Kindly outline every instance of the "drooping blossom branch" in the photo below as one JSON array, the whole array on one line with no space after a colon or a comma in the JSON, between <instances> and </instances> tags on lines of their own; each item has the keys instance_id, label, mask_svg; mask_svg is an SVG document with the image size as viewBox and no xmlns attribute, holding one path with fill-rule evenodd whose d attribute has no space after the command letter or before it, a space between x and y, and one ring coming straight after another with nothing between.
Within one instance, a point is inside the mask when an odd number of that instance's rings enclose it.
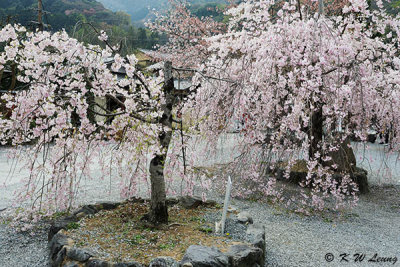
<instances>
[{"instance_id":1,"label":"drooping blossom branch","mask_svg":"<svg viewBox=\"0 0 400 267\"><path fill-rule=\"evenodd\" d=\"M18 193L18 203L31 203L20 216L30 215L37 219L39 215L47 215L59 210L70 209L77 204L76 200L83 180L92 178L91 168L96 158L99 162L102 178L119 179L122 198L138 195L144 183L151 194L151 207L147 219L153 223L165 223L168 219L167 208L165 200L167 190L171 191L171 184L176 181L172 175L173 169L180 177L182 165L178 155L183 144L175 131L176 127L173 123L175 108L181 101L174 91L171 65L166 64L166 68L158 78L147 77L136 69L137 58L133 55L123 58L108 45L105 49L91 45L85 45L70 37L64 31L52 34L48 32L28 32L24 27L8 25L0 29L0 43L4 44L4 52L0 52L0 70L8 71L10 66L17 66L16 78L19 84L24 84L25 89L6 92L1 95L7 112L0 119L0 141L26 151L23 155L31 174L23 181L24 189ZM190 184L191 175L182 176ZM123 77L115 75L122 70L126 73ZM101 32L101 38L106 40L106 34ZM182 193L191 194L191 188ZM115 149L124 150L119 154Z\"/></svg>"},{"instance_id":2,"label":"drooping blossom branch","mask_svg":"<svg viewBox=\"0 0 400 267\"><path fill-rule=\"evenodd\" d=\"M391 131L393 149L398 150L400 125L399 121L400 111L391 108L397 104L400 93L398 39L400 27L399 19L386 13L380 0L377 9L371 9L365 0L349 0L345 5L337 7L339 11L320 16L314 12L305 12L304 1L300 5L295 1L283 2L280 8L274 8L274 1L263 0L259 1L246 1L228 10L227 14L230 18L228 32L206 39L209 43L208 53L212 56L200 67L205 75L196 74L194 84L200 84L194 103L187 106L187 112L195 108L201 131L208 134L208 138L216 140L231 130L235 121L240 122L239 130L243 137L241 144L242 152L232 166L232 173L238 181L253 188L244 187L240 194L245 195L260 193L274 196L278 199L296 207L301 211L308 211L308 206L318 210L324 210L332 195L337 202L332 208L341 208L348 199L350 204L355 204L357 187L351 178L356 166L345 169L332 160L333 155L349 145L348 140L353 135L365 140L370 129ZM303 190L299 198L286 197L283 191L277 189L274 170L285 166L287 178L291 169L303 160L308 174L302 185L311 189ZM222 79L214 80L204 78L208 74ZM340 173L342 178L338 180L334 174ZM203 108L206 104L212 111ZM227 83L225 79L235 83Z\"/></svg>"}]
</instances>

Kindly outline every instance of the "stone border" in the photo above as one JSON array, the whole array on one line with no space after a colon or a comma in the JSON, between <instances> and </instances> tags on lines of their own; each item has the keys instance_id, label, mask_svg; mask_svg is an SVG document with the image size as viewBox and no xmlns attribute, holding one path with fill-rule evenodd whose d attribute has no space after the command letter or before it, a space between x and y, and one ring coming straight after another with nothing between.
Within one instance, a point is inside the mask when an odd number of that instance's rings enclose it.
<instances>
[{"instance_id":1,"label":"stone border","mask_svg":"<svg viewBox=\"0 0 400 267\"><path fill-rule=\"evenodd\" d=\"M252 223L252 219L247 212L240 212L237 217L237 223L241 223L248 224L246 233L249 239L249 244L240 243L230 246L227 253L223 253L216 248L194 245L190 245L180 263L172 258L168 257L157 257L151 261L149 267L196 267L200 266L221 267L260 267L264 266L266 255L265 230L263 226ZM143 267L145 266L137 262L123 263L112 263L98 259L95 256L89 249L79 248L74 247L74 241L66 235L66 231L71 223L75 223L86 216L95 214L102 210L112 210L123 204L129 202L138 203L146 200L135 198L120 203L112 202L103 202L92 205L85 205L75 211L71 215L60 218L54 221L49 230L48 237L50 253L50 260L51 266L56 267L62 266L67 267L78 267L82 266L91 267ZM178 204L185 208L195 208L201 205L208 206L212 206L217 203L211 200L204 202L199 198L195 197L185 196L178 199L170 198L166 202L170 206Z\"/></svg>"}]
</instances>

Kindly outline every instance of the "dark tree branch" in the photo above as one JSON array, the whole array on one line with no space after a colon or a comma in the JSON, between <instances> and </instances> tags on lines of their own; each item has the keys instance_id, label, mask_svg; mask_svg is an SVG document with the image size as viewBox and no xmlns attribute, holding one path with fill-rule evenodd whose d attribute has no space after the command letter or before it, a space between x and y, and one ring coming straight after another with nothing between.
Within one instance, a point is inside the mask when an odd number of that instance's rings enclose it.
<instances>
[{"instance_id":1,"label":"dark tree branch","mask_svg":"<svg viewBox=\"0 0 400 267\"><path fill-rule=\"evenodd\" d=\"M96 115L106 117L114 117L120 115L126 114L126 112L112 113L101 113L97 112L92 109L87 109L91 112Z\"/></svg>"},{"instance_id":2,"label":"dark tree branch","mask_svg":"<svg viewBox=\"0 0 400 267\"><path fill-rule=\"evenodd\" d=\"M110 94L106 94L106 98L107 97L111 99L117 103L121 108L125 109L126 107L125 105L121 100L114 96Z\"/></svg>"},{"instance_id":3,"label":"dark tree branch","mask_svg":"<svg viewBox=\"0 0 400 267\"><path fill-rule=\"evenodd\" d=\"M301 5L300 0L297 0L297 8L300 16L300 20L302 20L302 18Z\"/></svg>"},{"instance_id":4,"label":"dark tree branch","mask_svg":"<svg viewBox=\"0 0 400 267\"><path fill-rule=\"evenodd\" d=\"M198 88L202 85L200 84L199 84L195 86L190 86L184 89L179 90L175 88L174 87L173 94L174 96L181 97L187 97L192 94L196 93Z\"/></svg>"},{"instance_id":5,"label":"dark tree branch","mask_svg":"<svg viewBox=\"0 0 400 267\"><path fill-rule=\"evenodd\" d=\"M173 70L180 71L194 72L200 74L202 77L214 80L222 81L230 83L232 83L236 84L237 82L232 80L210 76L205 75L204 73L200 71L195 69L185 68L178 68L172 67Z\"/></svg>"},{"instance_id":6,"label":"dark tree branch","mask_svg":"<svg viewBox=\"0 0 400 267\"><path fill-rule=\"evenodd\" d=\"M140 75L135 72L134 73L134 77L137 78L144 87L146 91L149 98L151 98L151 93L147 85L144 80L140 77Z\"/></svg>"},{"instance_id":7,"label":"dark tree branch","mask_svg":"<svg viewBox=\"0 0 400 267\"><path fill-rule=\"evenodd\" d=\"M82 25L89 25L99 37L100 33L94 25L93 25L89 22L81 22ZM103 40L104 43L111 49L113 53L116 53L119 52L115 50L112 46L107 40Z\"/></svg>"},{"instance_id":8,"label":"dark tree branch","mask_svg":"<svg viewBox=\"0 0 400 267\"><path fill-rule=\"evenodd\" d=\"M160 123L160 119L159 118L147 119L139 115L134 113L130 113L129 116L136 119L146 123L153 124L155 124Z\"/></svg>"}]
</instances>

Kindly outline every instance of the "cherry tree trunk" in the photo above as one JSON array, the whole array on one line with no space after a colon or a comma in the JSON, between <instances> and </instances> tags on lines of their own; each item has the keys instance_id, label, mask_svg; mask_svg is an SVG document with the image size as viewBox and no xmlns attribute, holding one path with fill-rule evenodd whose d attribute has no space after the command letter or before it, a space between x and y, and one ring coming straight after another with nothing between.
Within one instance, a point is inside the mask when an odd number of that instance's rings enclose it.
<instances>
[{"instance_id":1,"label":"cherry tree trunk","mask_svg":"<svg viewBox=\"0 0 400 267\"><path fill-rule=\"evenodd\" d=\"M315 112L314 110L311 116L311 127L309 133L310 146L309 147L309 158L311 159L315 159L315 155L318 151L319 152L321 156L322 152L320 146L323 136L323 116L322 107L319 107ZM321 157L318 157L318 161L319 159Z\"/></svg>"},{"instance_id":2,"label":"cherry tree trunk","mask_svg":"<svg viewBox=\"0 0 400 267\"><path fill-rule=\"evenodd\" d=\"M311 129L309 135L310 139L309 156L310 159L317 159L321 164L321 157L322 153L321 148L320 146L323 138L323 115L322 104L320 103L316 103L318 108L317 110L312 112L311 117ZM324 11L324 0L318 0L318 11L319 15L323 15ZM317 152L319 152L320 157L316 157ZM324 90L322 86L320 86L320 90Z\"/></svg>"},{"instance_id":3,"label":"cherry tree trunk","mask_svg":"<svg viewBox=\"0 0 400 267\"><path fill-rule=\"evenodd\" d=\"M157 155L150 161L150 168L151 192L151 196L150 211L148 215L148 221L154 224L163 224L168 222L168 212L166 202L165 182L163 173L165 161L165 155Z\"/></svg>"},{"instance_id":4,"label":"cherry tree trunk","mask_svg":"<svg viewBox=\"0 0 400 267\"><path fill-rule=\"evenodd\" d=\"M154 224L161 224L168 223L168 213L166 201L166 197L164 173L164 169L167 156L168 150L172 135L172 110L174 103L174 94L173 96L174 84L172 74L172 66L170 62L165 62L164 73L165 80L163 89L166 100L162 106L163 114L161 118L161 122L164 127L159 136L159 140L161 147L161 153L154 156L150 163L149 172L150 172L151 188L151 202L150 211L148 215L148 221Z\"/></svg>"}]
</instances>

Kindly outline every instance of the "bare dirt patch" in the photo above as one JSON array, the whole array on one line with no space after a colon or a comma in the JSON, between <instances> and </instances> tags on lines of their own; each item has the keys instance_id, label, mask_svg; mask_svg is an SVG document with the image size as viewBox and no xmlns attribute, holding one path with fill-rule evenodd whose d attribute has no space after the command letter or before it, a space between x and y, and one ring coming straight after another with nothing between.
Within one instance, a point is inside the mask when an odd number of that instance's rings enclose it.
<instances>
[{"instance_id":1,"label":"bare dirt patch","mask_svg":"<svg viewBox=\"0 0 400 267\"><path fill-rule=\"evenodd\" d=\"M86 217L77 223L69 225L67 233L75 242L75 246L88 248L98 255L95 257L111 262L123 262L136 261L146 265L154 258L160 256L168 256L173 258L178 261L181 260L187 248L191 245L213 246L219 248L222 252L226 252L229 246L236 243L228 234L224 236L218 236L212 233L214 226L207 222L203 216L206 212L210 212L218 210L218 208L211 208L201 207L194 209L186 209L176 205L169 208L169 224L153 228L139 219L148 211L148 203L130 203L128 202L111 211L102 211L92 216Z\"/></svg>"}]
</instances>

